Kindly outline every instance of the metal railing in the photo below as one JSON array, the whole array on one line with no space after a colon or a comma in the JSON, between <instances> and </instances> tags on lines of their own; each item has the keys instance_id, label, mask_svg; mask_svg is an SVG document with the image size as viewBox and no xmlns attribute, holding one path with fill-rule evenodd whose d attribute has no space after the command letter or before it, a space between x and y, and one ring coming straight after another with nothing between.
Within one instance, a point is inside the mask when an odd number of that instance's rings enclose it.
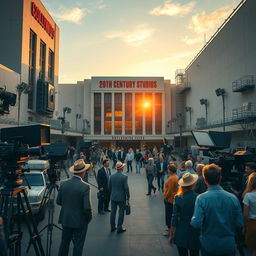
<instances>
[{"instance_id":1,"label":"metal railing","mask_svg":"<svg viewBox=\"0 0 256 256\"><path fill-rule=\"evenodd\" d=\"M246 75L248 76L244 76L239 79L238 79L232 83L232 91L235 92L241 92L246 90L255 88L255 77L252 75Z\"/></svg>"}]
</instances>

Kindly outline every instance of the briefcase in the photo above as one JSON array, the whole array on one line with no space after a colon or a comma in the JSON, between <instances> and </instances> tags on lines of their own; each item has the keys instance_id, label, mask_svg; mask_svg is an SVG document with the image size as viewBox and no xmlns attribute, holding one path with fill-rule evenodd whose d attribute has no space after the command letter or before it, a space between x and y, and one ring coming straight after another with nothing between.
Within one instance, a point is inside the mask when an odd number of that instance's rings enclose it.
<instances>
[{"instance_id":1,"label":"briefcase","mask_svg":"<svg viewBox=\"0 0 256 256\"><path fill-rule=\"evenodd\" d=\"M126 203L125 209L126 215L130 215L131 213L131 207L129 203L127 205Z\"/></svg>"},{"instance_id":2,"label":"briefcase","mask_svg":"<svg viewBox=\"0 0 256 256\"><path fill-rule=\"evenodd\" d=\"M100 200L104 200L105 196L103 191L99 191L97 194L97 198Z\"/></svg>"}]
</instances>

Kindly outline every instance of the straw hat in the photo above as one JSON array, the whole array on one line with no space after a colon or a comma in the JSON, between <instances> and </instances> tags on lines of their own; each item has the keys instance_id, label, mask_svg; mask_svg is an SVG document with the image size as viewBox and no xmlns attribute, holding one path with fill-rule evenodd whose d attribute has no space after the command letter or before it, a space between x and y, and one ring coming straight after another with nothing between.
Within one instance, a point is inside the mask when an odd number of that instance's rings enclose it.
<instances>
[{"instance_id":1,"label":"straw hat","mask_svg":"<svg viewBox=\"0 0 256 256\"><path fill-rule=\"evenodd\" d=\"M69 168L70 172L76 174L81 173L85 171L90 168L90 164L85 164L84 160L82 159L77 159L79 160L75 161L74 165Z\"/></svg>"},{"instance_id":2,"label":"straw hat","mask_svg":"<svg viewBox=\"0 0 256 256\"><path fill-rule=\"evenodd\" d=\"M118 170L122 169L125 165L125 164L121 162L117 162L116 165L116 169Z\"/></svg>"},{"instance_id":3,"label":"straw hat","mask_svg":"<svg viewBox=\"0 0 256 256\"><path fill-rule=\"evenodd\" d=\"M185 187L193 185L198 179L198 175L196 174L192 174L188 172L186 172L179 181L178 184L183 187Z\"/></svg>"}]
</instances>

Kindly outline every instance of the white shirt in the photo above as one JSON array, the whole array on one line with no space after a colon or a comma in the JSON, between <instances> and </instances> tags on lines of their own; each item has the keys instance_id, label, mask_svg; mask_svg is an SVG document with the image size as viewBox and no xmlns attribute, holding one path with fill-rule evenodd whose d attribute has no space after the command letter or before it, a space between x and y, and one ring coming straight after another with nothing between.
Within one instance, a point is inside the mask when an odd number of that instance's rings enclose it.
<instances>
[{"instance_id":1,"label":"white shirt","mask_svg":"<svg viewBox=\"0 0 256 256\"><path fill-rule=\"evenodd\" d=\"M248 215L249 219L251 219L256 220L256 192L248 192L250 193L246 193L245 198L244 196L243 202L245 205L249 207L249 217Z\"/></svg>"}]
</instances>

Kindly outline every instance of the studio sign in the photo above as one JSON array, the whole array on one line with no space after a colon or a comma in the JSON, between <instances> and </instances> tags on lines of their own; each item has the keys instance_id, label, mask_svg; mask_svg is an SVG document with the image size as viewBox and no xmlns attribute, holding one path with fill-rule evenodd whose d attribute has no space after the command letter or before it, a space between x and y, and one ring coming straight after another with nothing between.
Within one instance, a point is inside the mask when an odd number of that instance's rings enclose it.
<instances>
[{"instance_id":1,"label":"studio sign","mask_svg":"<svg viewBox=\"0 0 256 256\"><path fill-rule=\"evenodd\" d=\"M39 8L38 8L34 2L32 2L31 7L31 13L32 15L42 27L53 40L55 36L55 31L53 27L43 14Z\"/></svg>"},{"instance_id":2,"label":"studio sign","mask_svg":"<svg viewBox=\"0 0 256 256\"><path fill-rule=\"evenodd\" d=\"M144 136L112 136L112 140L144 140Z\"/></svg>"},{"instance_id":3,"label":"studio sign","mask_svg":"<svg viewBox=\"0 0 256 256\"><path fill-rule=\"evenodd\" d=\"M108 81L104 80L106 81L99 81L99 88L124 88L128 89L139 88L145 89L146 88L152 89L157 88L157 81L117 81L119 80L112 81Z\"/></svg>"}]
</instances>

